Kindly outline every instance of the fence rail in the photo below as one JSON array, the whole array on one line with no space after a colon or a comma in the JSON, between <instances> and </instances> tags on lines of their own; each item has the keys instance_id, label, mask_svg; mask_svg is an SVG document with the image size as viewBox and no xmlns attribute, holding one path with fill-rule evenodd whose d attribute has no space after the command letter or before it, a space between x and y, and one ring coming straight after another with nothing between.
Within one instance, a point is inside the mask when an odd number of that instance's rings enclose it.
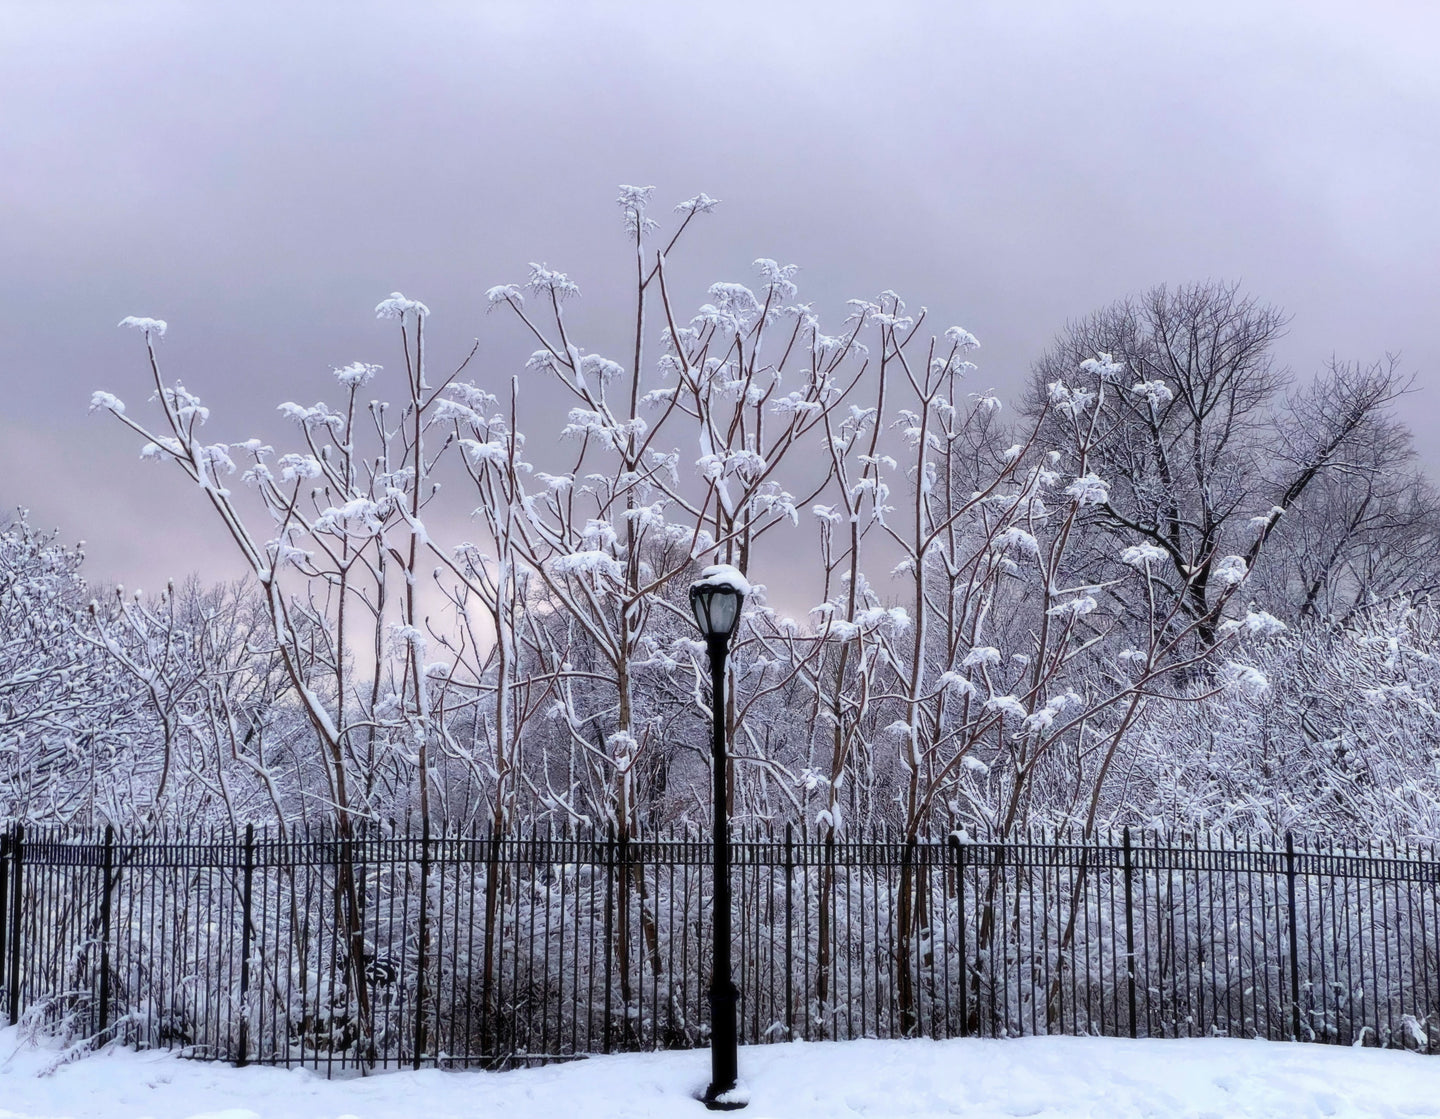
<instances>
[{"instance_id":1,"label":"fence rail","mask_svg":"<svg viewBox=\"0 0 1440 1119\"><path fill-rule=\"evenodd\" d=\"M696 835L668 834L619 840L606 834L354 833L292 829L143 837L14 826L0 833L0 1015L147 1047L174 1047L193 1057L323 1068L515 1065L621 1050L689 1047L707 1044L712 846ZM826 841L792 829L732 835L735 960L742 1042L865 1037L1011 1036L1046 1033L1171 1037L1219 1034L1440 1050L1440 868L1434 850L1129 834L1080 839L1064 834L998 841L904 841L888 833Z\"/></svg>"}]
</instances>

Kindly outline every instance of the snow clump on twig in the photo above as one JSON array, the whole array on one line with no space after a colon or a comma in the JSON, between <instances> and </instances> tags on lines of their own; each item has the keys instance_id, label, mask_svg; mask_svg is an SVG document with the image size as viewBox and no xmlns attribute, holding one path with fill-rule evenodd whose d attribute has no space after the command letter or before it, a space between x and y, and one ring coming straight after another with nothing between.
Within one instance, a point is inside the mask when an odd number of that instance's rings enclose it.
<instances>
[{"instance_id":1,"label":"snow clump on twig","mask_svg":"<svg viewBox=\"0 0 1440 1119\"><path fill-rule=\"evenodd\" d=\"M1264 672L1255 667L1227 660L1221 669L1221 676L1227 687L1231 687L1252 698L1257 698L1265 694L1270 688L1268 679Z\"/></svg>"},{"instance_id":2,"label":"snow clump on twig","mask_svg":"<svg viewBox=\"0 0 1440 1119\"><path fill-rule=\"evenodd\" d=\"M1078 505L1083 506L1106 504L1109 500L1108 483L1097 475L1090 473L1075 479L1066 489L1066 495L1075 499Z\"/></svg>"},{"instance_id":3,"label":"snow clump on twig","mask_svg":"<svg viewBox=\"0 0 1440 1119\"><path fill-rule=\"evenodd\" d=\"M1167 556L1165 550L1153 544L1143 543L1138 545L1127 547L1121 552L1120 561L1125 565L1137 568L1144 568L1148 563L1164 560Z\"/></svg>"},{"instance_id":4,"label":"snow clump on twig","mask_svg":"<svg viewBox=\"0 0 1440 1119\"><path fill-rule=\"evenodd\" d=\"M126 316L116 325L140 330L148 337L163 337L167 329L167 322L163 320L140 316Z\"/></svg>"},{"instance_id":5,"label":"snow clump on twig","mask_svg":"<svg viewBox=\"0 0 1440 1119\"><path fill-rule=\"evenodd\" d=\"M429 308L420 301L408 299L399 292L392 292L390 296L376 305L375 312L377 318L402 318L406 312L410 312L419 317L424 317L430 314Z\"/></svg>"},{"instance_id":6,"label":"snow clump on twig","mask_svg":"<svg viewBox=\"0 0 1440 1119\"><path fill-rule=\"evenodd\" d=\"M383 368L382 366L356 361L342 368L336 368L333 372L338 382L346 387L357 388L366 384Z\"/></svg>"},{"instance_id":7,"label":"snow clump on twig","mask_svg":"<svg viewBox=\"0 0 1440 1119\"><path fill-rule=\"evenodd\" d=\"M1223 558L1214 569L1211 574L1211 581L1222 586L1233 586L1244 581L1248 574L1248 568L1244 559L1237 555L1231 555Z\"/></svg>"}]
</instances>

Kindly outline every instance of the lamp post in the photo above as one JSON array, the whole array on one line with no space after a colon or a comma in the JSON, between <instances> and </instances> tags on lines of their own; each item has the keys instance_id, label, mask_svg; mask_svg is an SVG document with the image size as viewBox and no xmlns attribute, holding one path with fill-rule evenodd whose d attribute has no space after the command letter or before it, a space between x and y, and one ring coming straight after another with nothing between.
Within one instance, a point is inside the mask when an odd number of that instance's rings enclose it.
<instances>
[{"instance_id":1,"label":"lamp post","mask_svg":"<svg viewBox=\"0 0 1440 1119\"><path fill-rule=\"evenodd\" d=\"M714 822L713 833L714 868L713 913L714 944L712 981L710 985L712 1080L702 1099L710 1110L737 1110L748 1102L735 1091L738 1074L738 1047L736 1012L738 992L732 980L731 949L731 900L729 866L727 783L727 752L724 716L725 668L729 646L749 584L738 570L728 564L704 568L701 578L690 587L690 602L698 627L705 638L712 679L712 747L714 780L713 799Z\"/></svg>"}]
</instances>

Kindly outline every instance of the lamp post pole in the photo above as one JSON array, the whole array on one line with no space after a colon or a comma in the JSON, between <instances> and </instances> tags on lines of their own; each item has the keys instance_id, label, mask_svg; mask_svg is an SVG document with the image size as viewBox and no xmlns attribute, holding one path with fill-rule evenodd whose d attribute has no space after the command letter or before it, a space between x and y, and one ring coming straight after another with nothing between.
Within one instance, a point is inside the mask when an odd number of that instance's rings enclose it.
<instances>
[{"instance_id":1,"label":"lamp post pole","mask_svg":"<svg viewBox=\"0 0 1440 1119\"><path fill-rule=\"evenodd\" d=\"M714 779L713 802L714 821L713 918L714 944L712 981L710 986L712 1080L705 1097L706 1106L713 1110L728 1109L744 1105L720 1103L720 1098L735 1088L738 1076L738 1043L736 1014L738 992L733 982L731 953L732 907L729 862L727 754L724 709L725 669L729 643L729 634L707 636L707 650L712 674L712 750Z\"/></svg>"},{"instance_id":2,"label":"lamp post pole","mask_svg":"<svg viewBox=\"0 0 1440 1119\"><path fill-rule=\"evenodd\" d=\"M734 1110L744 1107L748 1098L737 1089L738 1069L737 990L733 982L731 951L732 913L729 866L730 860L728 808L727 750L725 716L725 669L730 644L749 585L741 573L727 564L705 568L700 579L690 587L690 603L697 625L705 639L712 681L713 857L713 965L710 989L712 1080L702 1099L710 1110Z\"/></svg>"}]
</instances>

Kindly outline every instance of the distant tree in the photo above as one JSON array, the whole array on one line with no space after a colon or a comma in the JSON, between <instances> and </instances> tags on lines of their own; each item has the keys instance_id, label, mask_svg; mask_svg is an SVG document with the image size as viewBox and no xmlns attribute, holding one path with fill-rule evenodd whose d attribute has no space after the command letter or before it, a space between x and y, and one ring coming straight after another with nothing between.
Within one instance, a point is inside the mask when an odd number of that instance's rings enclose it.
<instances>
[{"instance_id":1,"label":"distant tree","mask_svg":"<svg viewBox=\"0 0 1440 1119\"><path fill-rule=\"evenodd\" d=\"M94 607L78 635L108 656L127 676L140 697L129 734L134 742L144 741L146 764L127 775L126 821L147 827L222 820L232 827L267 816L277 823L310 818L313 789L324 783L310 752L302 748L304 721L272 635L265 605L249 581L210 587L193 577L152 597L116 595L108 611Z\"/></svg>"},{"instance_id":2,"label":"distant tree","mask_svg":"<svg viewBox=\"0 0 1440 1119\"><path fill-rule=\"evenodd\" d=\"M1430 603L1414 607L1392 601L1358 613L1345 626L1310 617L1248 653L1270 682L1266 689L1228 692L1207 704L1178 707L1158 703L1132 745L1138 763L1126 789L1112 789L1107 811L1115 818L1151 827L1240 829L1276 835L1288 830L1369 840L1375 837L1432 843L1440 839L1440 657L1440 614Z\"/></svg>"},{"instance_id":3,"label":"distant tree","mask_svg":"<svg viewBox=\"0 0 1440 1119\"><path fill-rule=\"evenodd\" d=\"M1049 398L1049 386L1098 352L1110 360L1094 369L1110 382L1090 453L1095 469L1111 482L1108 497L1087 516L1089 548L1080 550L1081 566L1099 584L1114 572L1112 539L1142 539L1165 552L1162 582L1190 618L1207 618L1218 594L1259 561L1276 526L1323 478L1346 465L1364 461L1355 449L1374 433L1379 416L1408 386L1392 360L1365 367L1333 363L1312 387L1285 399L1292 376L1276 365L1273 348L1287 321L1279 309L1242 294L1235 284L1206 283L1174 288L1159 286L1136 299L1116 303L1068 326L1037 364L1026 408L1039 416ZM1204 640L1214 639L1212 623L1199 627ZM1370 462L1370 469L1384 471L1392 465ZM1066 432L1054 428L1053 438L1064 441Z\"/></svg>"},{"instance_id":4,"label":"distant tree","mask_svg":"<svg viewBox=\"0 0 1440 1119\"><path fill-rule=\"evenodd\" d=\"M24 509L0 526L0 816L86 823L124 818L124 790L137 763L144 765L143 743L135 741L140 694L113 658L83 636L88 628L91 589L80 572L84 551L32 526Z\"/></svg>"},{"instance_id":5,"label":"distant tree","mask_svg":"<svg viewBox=\"0 0 1440 1119\"><path fill-rule=\"evenodd\" d=\"M1409 430L1392 416L1381 413L1363 421L1273 527L1253 590L1286 617L1315 617L1345 622L1358 610L1394 600L1416 602L1440 589L1440 493L1418 464ZM1319 387L1302 399L1291 422L1298 428L1316 425L1315 417L1329 405ZM1357 377L1365 375L1351 366L1343 375Z\"/></svg>"}]
</instances>

